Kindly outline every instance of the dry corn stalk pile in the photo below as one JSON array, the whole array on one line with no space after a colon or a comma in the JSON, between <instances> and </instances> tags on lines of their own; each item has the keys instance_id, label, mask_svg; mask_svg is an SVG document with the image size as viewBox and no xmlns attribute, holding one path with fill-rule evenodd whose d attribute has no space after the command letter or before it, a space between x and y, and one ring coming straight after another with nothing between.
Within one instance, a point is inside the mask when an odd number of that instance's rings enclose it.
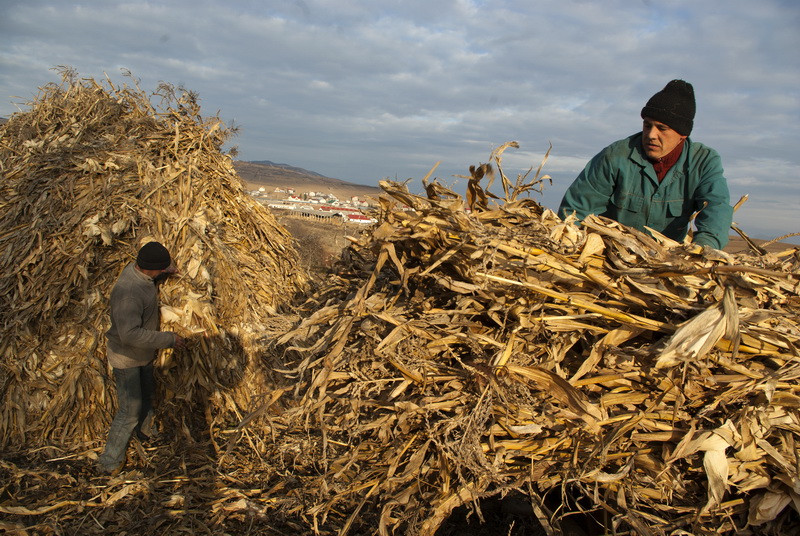
<instances>
[{"instance_id":1,"label":"dry corn stalk pile","mask_svg":"<svg viewBox=\"0 0 800 536\"><path fill-rule=\"evenodd\" d=\"M748 528L756 533L797 534L799 509L800 381L800 258L796 249L759 257L733 256L651 237L592 216L582 229L562 220L530 199L519 199L525 178L513 185L501 172L506 201L493 209L479 181L489 167L473 168L467 197L474 211L466 213L458 196L435 183L427 185L428 198L409 194L404 185L386 182L379 225L351 245L337 275L305 304L309 315L281 341L296 359L289 373L298 379L299 405L286 415L309 433L320 433L314 471L306 473L302 493L309 505L305 514L316 529L354 530L375 526L380 534L433 534L454 507L513 489L527 492L545 528L567 512L550 512L539 499L549 491L561 492L596 515L610 532L636 534L727 534ZM502 148L492 156L499 168Z\"/></svg>"},{"instance_id":2,"label":"dry corn stalk pile","mask_svg":"<svg viewBox=\"0 0 800 536\"><path fill-rule=\"evenodd\" d=\"M251 392L264 389L264 373L252 358L264 322L304 284L304 276L296 271L297 257L289 235L262 206L247 195L229 157L220 150L231 133L218 118L203 119L196 95L164 85L159 88L160 105L156 109L142 90L88 79L78 81L73 73L65 69L62 84L46 86L24 112L16 113L0 129L0 297L0 358L0 447L97 444L104 439L112 406L104 334L108 327L108 298L116 278L141 245L155 238L168 247L182 274L161 285L162 327L190 338L190 349L180 352L164 351L160 363L168 408L180 403L208 402L207 427L221 414L237 420L251 405ZM190 427L181 424L189 411L164 411L188 435Z\"/></svg>"}]
</instances>

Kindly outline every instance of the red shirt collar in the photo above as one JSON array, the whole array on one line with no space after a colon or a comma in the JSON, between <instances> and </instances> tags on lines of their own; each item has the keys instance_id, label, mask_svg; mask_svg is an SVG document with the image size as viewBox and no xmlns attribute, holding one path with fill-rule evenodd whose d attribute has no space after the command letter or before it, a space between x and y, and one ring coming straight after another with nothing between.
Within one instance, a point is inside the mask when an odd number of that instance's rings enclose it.
<instances>
[{"instance_id":1,"label":"red shirt collar","mask_svg":"<svg viewBox=\"0 0 800 536\"><path fill-rule=\"evenodd\" d=\"M663 180L667 172L671 169L681 156L685 141L684 138L671 152L656 161L651 161L659 181Z\"/></svg>"}]
</instances>

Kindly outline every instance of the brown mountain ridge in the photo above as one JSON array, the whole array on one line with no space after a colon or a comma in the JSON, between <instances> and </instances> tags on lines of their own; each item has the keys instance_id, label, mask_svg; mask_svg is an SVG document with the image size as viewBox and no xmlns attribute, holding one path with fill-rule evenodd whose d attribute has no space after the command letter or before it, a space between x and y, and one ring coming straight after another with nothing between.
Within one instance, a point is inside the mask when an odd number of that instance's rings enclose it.
<instances>
[{"instance_id":1,"label":"brown mountain ridge","mask_svg":"<svg viewBox=\"0 0 800 536\"><path fill-rule=\"evenodd\" d=\"M241 178L251 189L257 189L263 187L268 191L277 188L294 188L298 195L310 191L326 193L330 193L341 199L347 199L353 196L377 198L381 191L377 186L362 185L328 177L305 169L285 164L278 164L268 161L234 161L234 167Z\"/></svg>"}]
</instances>

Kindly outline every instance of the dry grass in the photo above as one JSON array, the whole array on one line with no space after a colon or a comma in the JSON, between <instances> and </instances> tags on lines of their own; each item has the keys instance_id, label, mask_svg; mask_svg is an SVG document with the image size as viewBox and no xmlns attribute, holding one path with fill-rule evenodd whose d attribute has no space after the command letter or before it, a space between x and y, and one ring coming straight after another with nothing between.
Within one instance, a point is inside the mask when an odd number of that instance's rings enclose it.
<instances>
[{"instance_id":1,"label":"dry grass","mask_svg":"<svg viewBox=\"0 0 800 536\"><path fill-rule=\"evenodd\" d=\"M646 235L599 218L564 222L523 194L542 187L538 172L510 181L502 172L502 146L488 163L471 168L466 202L435 182L423 181L428 196L411 195L400 183L384 182L378 226L346 238L349 244L330 273L292 306L291 298L306 288L306 276L289 232L246 194L227 157L218 151L228 133L217 120L202 119L195 95L162 88L166 108L157 111L141 91L73 79L68 72L63 86L46 88L28 112L12 117L0 130L3 182L0 188L0 289L4 295L0 427L0 528L12 534L202 533L255 534L452 534L451 511L488 505L492 497L514 496L551 535L572 511L591 513L598 529L617 534L794 534L798 533L800 414L800 256L795 248L755 255L732 255ZM141 242L152 237L164 242L184 266L184 276L163 286L166 325L194 338L189 351L161 355L159 393L160 444L130 446L126 473L109 479L92 471L112 406L103 349L107 297L116 275ZM503 193L495 196L489 190L496 173Z\"/></svg>"},{"instance_id":2,"label":"dry grass","mask_svg":"<svg viewBox=\"0 0 800 536\"><path fill-rule=\"evenodd\" d=\"M313 465L298 464L292 476L305 482L300 491L311 526L345 533L376 525L379 533L434 534L454 508L511 491L525 492L546 529L553 531L568 510L549 511L544 496L554 491L572 499L563 505L595 512L607 531L632 534L728 534L748 525L764 533L793 534L799 519L789 504L797 500L798 382L798 306L798 250L758 256L735 256L651 237L599 218L588 218L582 230L517 193L531 184L504 182L505 200L496 206L480 183L490 168L472 168L471 215L464 212L461 198L432 183L427 198L410 195L403 185L386 182L379 226L354 241L336 275L305 304L300 325L280 340L295 359L291 371L301 403L285 415L288 428L277 442L286 444L312 436Z\"/></svg>"},{"instance_id":3,"label":"dry grass","mask_svg":"<svg viewBox=\"0 0 800 536\"><path fill-rule=\"evenodd\" d=\"M264 354L264 337L284 321L278 313L307 283L289 234L263 206L251 199L221 147L231 134L217 118L202 118L196 95L164 85L158 89L159 108L137 87L121 87L91 79L81 80L67 69L62 85L45 86L28 110L13 115L0 129L0 292L3 302L0 311L0 448L4 453L0 466L0 529L18 534L171 533L227 517L225 509L207 510L213 501L236 502L219 487L230 480L217 474L216 463L225 434L258 404L274 373ZM121 269L132 260L139 246L154 238L166 244L182 272L162 286L162 326L185 335L191 343L186 351L166 350L159 358L159 416L166 447L151 451L137 444L131 447L128 469L142 478L99 479L92 469L114 409L113 384L105 357L104 333L108 327L107 297ZM194 521L197 508L208 517Z\"/></svg>"}]
</instances>

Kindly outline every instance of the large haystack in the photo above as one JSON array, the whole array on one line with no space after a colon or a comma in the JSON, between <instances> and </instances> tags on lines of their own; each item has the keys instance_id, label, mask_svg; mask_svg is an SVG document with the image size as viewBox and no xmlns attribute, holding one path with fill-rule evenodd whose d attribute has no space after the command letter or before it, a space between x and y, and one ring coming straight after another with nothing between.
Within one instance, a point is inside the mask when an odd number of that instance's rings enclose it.
<instances>
[{"instance_id":1,"label":"large haystack","mask_svg":"<svg viewBox=\"0 0 800 536\"><path fill-rule=\"evenodd\" d=\"M300 511L318 532L434 535L454 508L494 495L523 494L549 534L570 511L589 511L588 531L635 535L760 533L797 535L800 504L800 381L800 256L797 249L760 257L734 256L650 236L592 216L579 228L517 194L536 185L536 181L512 183L501 174L505 201L495 206L480 184L489 167L473 168L468 195L472 213L465 212L461 198L433 183L426 198L409 194L404 185L386 182L379 226L353 243L337 276L308 300L305 320L282 340L296 358L293 370L300 402L285 418L294 426L277 440L287 453L296 444L292 479L302 479ZM499 168L502 148L492 157Z\"/></svg>"},{"instance_id":2,"label":"large haystack","mask_svg":"<svg viewBox=\"0 0 800 536\"><path fill-rule=\"evenodd\" d=\"M222 147L232 132L217 118L201 118L197 96L162 84L155 96L160 102L156 108L141 89L88 79L78 80L73 72L63 71L63 84L43 87L37 98L0 128L0 295L3 301L0 310L0 448L61 445L74 448L84 442L97 444L104 436L112 406L107 394L111 388L105 356L105 332L108 326L108 299L113 282L141 245L155 238L169 248L182 274L162 285L162 326L190 338L190 349L180 352L164 351L161 359L167 404L202 402L207 407L205 428L222 413L238 417L251 406L251 392L264 392L264 374L254 357L263 327L303 284L305 276L296 270L298 256L287 233L264 207L249 198ZM164 411L164 416L182 422L187 413Z\"/></svg>"}]
</instances>

